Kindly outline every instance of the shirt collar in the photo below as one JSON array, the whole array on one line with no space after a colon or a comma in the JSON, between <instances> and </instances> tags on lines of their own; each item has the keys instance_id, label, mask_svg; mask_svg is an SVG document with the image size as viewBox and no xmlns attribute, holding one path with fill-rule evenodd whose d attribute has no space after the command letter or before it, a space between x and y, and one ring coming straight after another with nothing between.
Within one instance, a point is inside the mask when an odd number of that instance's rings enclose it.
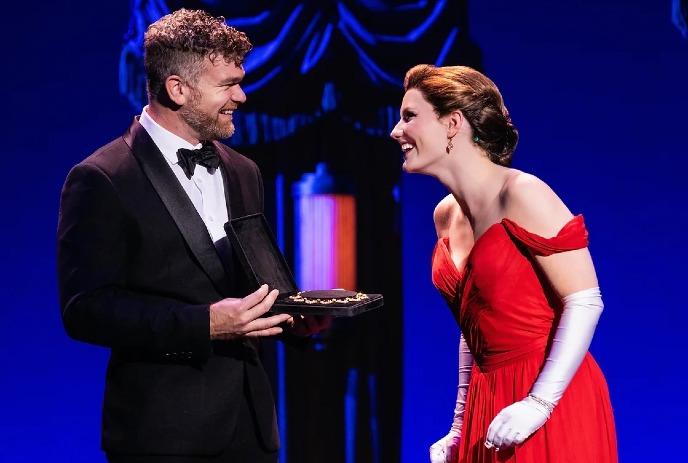
<instances>
[{"instance_id":1,"label":"shirt collar","mask_svg":"<svg viewBox=\"0 0 688 463\"><path fill-rule=\"evenodd\" d=\"M202 143L194 145L159 125L148 113L148 106L144 106L139 121L140 123L148 133L169 164L178 164L178 159L177 152L180 148L195 149L202 147Z\"/></svg>"}]
</instances>

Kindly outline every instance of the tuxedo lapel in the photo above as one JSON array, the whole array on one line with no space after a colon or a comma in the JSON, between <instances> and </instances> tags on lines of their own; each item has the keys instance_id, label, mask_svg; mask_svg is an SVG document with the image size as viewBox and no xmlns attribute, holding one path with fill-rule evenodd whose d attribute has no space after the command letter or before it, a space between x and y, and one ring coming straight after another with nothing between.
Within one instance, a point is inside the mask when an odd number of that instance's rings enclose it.
<instances>
[{"instance_id":1,"label":"tuxedo lapel","mask_svg":"<svg viewBox=\"0 0 688 463\"><path fill-rule=\"evenodd\" d=\"M228 280L222 263L205 225L191 201L179 183L164 157L148 134L135 119L124 139L168 211L198 262L221 294L229 294Z\"/></svg>"},{"instance_id":2,"label":"tuxedo lapel","mask_svg":"<svg viewBox=\"0 0 688 463\"><path fill-rule=\"evenodd\" d=\"M214 145L221 161L221 166L224 182L228 214L229 219L242 217L247 215L242 191L240 187L240 182L239 175L232 160L231 153L227 152L220 143L215 142Z\"/></svg>"},{"instance_id":3,"label":"tuxedo lapel","mask_svg":"<svg viewBox=\"0 0 688 463\"><path fill-rule=\"evenodd\" d=\"M223 181L223 189L225 198L225 202L227 210L228 220L230 220L233 218L233 214L232 207L230 199L229 184L230 183L228 177L227 168L221 158L220 166L219 166Z\"/></svg>"}]
</instances>

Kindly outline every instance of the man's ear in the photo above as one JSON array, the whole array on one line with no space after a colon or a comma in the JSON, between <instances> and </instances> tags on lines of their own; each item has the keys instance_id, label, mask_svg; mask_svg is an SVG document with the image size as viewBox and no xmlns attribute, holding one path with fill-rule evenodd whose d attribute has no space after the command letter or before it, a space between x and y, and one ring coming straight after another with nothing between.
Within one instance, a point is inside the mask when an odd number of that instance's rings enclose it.
<instances>
[{"instance_id":1,"label":"man's ear","mask_svg":"<svg viewBox=\"0 0 688 463\"><path fill-rule=\"evenodd\" d=\"M182 106L189 101L191 90L180 76L176 75L170 75L165 80L165 90L170 100L178 106Z\"/></svg>"},{"instance_id":2,"label":"man's ear","mask_svg":"<svg viewBox=\"0 0 688 463\"><path fill-rule=\"evenodd\" d=\"M447 134L448 138L452 138L459 132L463 125L465 121L463 114L460 111L456 110L445 116L446 118L448 132Z\"/></svg>"}]
</instances>

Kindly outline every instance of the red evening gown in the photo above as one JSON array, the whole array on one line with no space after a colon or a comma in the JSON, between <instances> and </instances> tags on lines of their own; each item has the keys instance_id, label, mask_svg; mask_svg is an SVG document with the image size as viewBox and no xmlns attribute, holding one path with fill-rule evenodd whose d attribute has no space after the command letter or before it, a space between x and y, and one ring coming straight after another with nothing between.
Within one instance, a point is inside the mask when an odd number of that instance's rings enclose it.
<instances>
[{"instance_id":1,"label":"red evening gown","mask_svg":"<svg viewBox=\"0 0 688 463\"><path fill-rule=\"evenodd\" d=\"M521 445L497 452L483 447L488 427L499 411L527 396L543 365L563 305L535 263L533 258L586 247L589 241L583 218L580 214L567 223L554 238L544 238L529 232L507 218L493 225L477 240L469 255L464 269L458 270L452 261L447 238L440 238L433 253L432 266L432 281L448 302L475 359L468 391L458 461L462 463L506 462L604 463L618 461L614 420L607 386L603 374L589 352L586 356L549 420Z\"/></svg>"}]
</instances>

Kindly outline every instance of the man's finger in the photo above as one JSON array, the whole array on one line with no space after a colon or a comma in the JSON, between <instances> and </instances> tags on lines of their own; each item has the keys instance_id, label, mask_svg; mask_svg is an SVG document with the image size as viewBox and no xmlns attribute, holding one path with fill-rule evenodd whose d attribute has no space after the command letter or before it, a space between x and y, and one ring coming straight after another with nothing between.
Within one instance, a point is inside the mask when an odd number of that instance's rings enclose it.
<instances>
[{"instance_id":1,"label":"man's finger","mask_svg":"<svg viewBox=\"0 0 688 463\"><path fill-rule=\"evenodd\" d=\"M252 331L244 335L247 337L259 337L274 336L282 333L283 329L277 326L257 331Z\"/></svg>"},{"instance_id":2,"label":"man's finger","mask_svg":"<svg viewBox=\"0 0 688 463\"><path fill-rule=\"evenodd\" d=\"M316 316L316 320L318 321L318 331L329 329L332 325L334 318L331 316L324 315L322 316Z\"/></svg>"},{"instance_id":3,"label":"man's finger","mask_svg":"<svg viewBox=\"0 0 688 463\"><path fill-rule=\"evenodd\" d=\"M301 316L301 320L305 326L306 333L317 333L322 331L331 327L332 321L332 317L326 316Z\"/></svg>"},{"instance_id":4,"label":"man's finger","mask_svg":"<svg viewBox=\"0 0 688 463\"><path fill-rule=\"evenodd\" d=\"M279 292L277 289L273 289L260 301L256 302L253 306L248 308L246 312L249 318L249 319L253 320L258 318L267 312L271 308L279 294Z\"/></svg>"},{"instance_id":5,"label":"man's finger","mask_svg":"<svg viewBox=\"0 0 688 463\"><path fill-rule=\"evenodd\" d=\"M321 320L316 316L312 316L314 317L305 317L305 319L304 320L310 332L316 332L320 330L321 326Z\"/></svg>"},{"instance_id":6,"label":"man's finger","mask_svg":"<svg viewBox=\"0 0 688 463\"><path fill-rule=\"evenodd\" d=\"M268 317L262 318L258 318L252 321L246 325L244 329L244 333L248 333L254 331L259 331L267 329L278 325L284 322L290 318L290 314L279 314Z\"/></svg>"},{"instance_id":7,"label":"man's finger","mask_svg":"<svg viewBox=\"0 0 688 463\"><path fill-rule=\"evenodd\" d=\"M263 284L259 289L252 293L242 298L242 302L241 307L243 310L247 310L253 307L261 302L265 298L268 293L269 289L267 284Z\"/></svg>"}]
</instances>

